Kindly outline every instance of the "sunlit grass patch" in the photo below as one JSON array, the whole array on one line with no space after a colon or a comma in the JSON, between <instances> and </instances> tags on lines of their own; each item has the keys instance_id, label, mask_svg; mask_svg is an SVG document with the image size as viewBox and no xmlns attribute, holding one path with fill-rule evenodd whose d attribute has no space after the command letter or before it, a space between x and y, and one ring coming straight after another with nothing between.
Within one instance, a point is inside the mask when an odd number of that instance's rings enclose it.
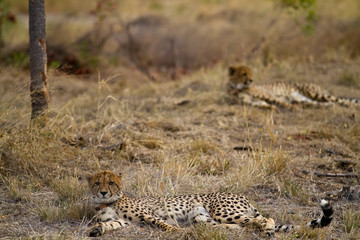
<instances>
[{"instance_id":1,"label":"sunlit grass patch","mask_svg":"<svg viewBox=\"0 0 360 240\"><path fill-rule=\"evenodd\" d=\"M150 127L161 129L168 132L177 132L181 130L181 126L178 125L178 124L170 122L171 121L163 120L158 120L156 121L150 121L148 124L149 128Z\"/></svg>"},{"instance_id":2,"label":"sunlit grass patch","mask_svg":"<svg viewBox=\"0 0 360 240\"><path fill-rule=\"evenodd\" d=\"M184 233L181 239L195 240L206 240L210 239L215 240L225 240L229 239L227 234L227 230L223 227L219 226L220 227L209 227L204 224L197 224Z\"/></svg>"},{"instance_id":3,"label":"sunlit grass patch","mask_svg":"<svg viewBox=\"0 0 360 240\"><path fill-rule=\"evenodd\" d=\"M351 87L360 88L360 74L352 73L354 72L345 71L343 72L342 72L338 78L337 83L337 84L344 85L344 86Z\"/></svg>"},{"instance_id":4,"label":"sunlit grass patch","mask_svg":"<svg viewBox=\"0 0 360 240\"><path fill-rule=\"evenodd\" d=\"M80 182L78 178L69 176L66 176L66 177L62 179L56 178L51 181L51 185L58 196L60 201L64 202L62 201L74 202L79 200L82 199L88 190L88 185Z\"/></svg>"},{"instance_id":5,"label":"sunlit grass patch","mask_svg":"<svg viewBox=\"0 0 360 240\"><path fill-rule=\"evenodd\" d=\"M42 203L37 206L37 207L38 216L40 217L42 221L46 221L49 222L57 220L64 220L66 216L65 211L65 209L58 206L52 204L48 204L46 205Z\"/></svg>"},{"instance_id":6,"label":"sunlit grass patch","mask_svg":"<svg viewBox=\"0 0 360 240\"><path fill-rule=\"evenodd\" d=\"M198 139L191 142L183 149L184 153L184 160L190 169L191 168L195 170L193 171L199 174L214 175L223 174L229 169L230 165L230 160L226 158L225 153L218 146L211 142L204 140L200 140Z\"/></svg>"},{"instance_id":7,"label":"sunlit grass patch","mask_svg":"<svg viewBox=\"0 0 360 240\"><path fill-rule=\"evenodd\" d=\"M319 229L321 228L312 229L306 226L300 226L300 229L297 230L289 233L278 233L277 235L277 239L283 240L287 240L292 239L290 240L301 239L327 239L329 236L329 234L326 228Z\"/></svg>"},{"instance_id":8,"label":"sunlit grass patch","mask_svg":"<svg viewBox=\"0 0 360 240\"><path fill-rule=\"evenodd\" d=\"M75 203L69 205L69 206L66 210L66 216L68 219L77 220L81 220L85 218L89 220L94 217L94 216L96 212L94 206L89 200L90 199L81 199L81 200Z\"/></svg>"},{"instance_id":9,"label":"sunlit grass patch","mask_svg":"<svg viewBox=\"0 0 360 240\"><path fill-rule=\"evenodd\" d=\"M65 149L56 137L53 131L44 129L38 132L30 130L14 130L11 134L3 136L1 147L3 161L1 163L4 172L20 171L29 175L45 178L50 175L55 169L57 164L63 161L70 152Z\"/></svg>"},{"instance_id":10,"label":"sunlit grass patch","mask_svg":"<svg viewBox=\"0 0 360 240\"><path fill-rule=\"evenodd\" d=\"M92 204L87 201L82 201L75 203L59 203L53 202L43 203L38 203L36 210L38 215L41 219L43 221L49 222L62 220L61 221L72 219L70 220L82 220L85 218L89 220L93 217L95 213L95 209L94 209Z\"/></svg>"},{"instance_id":11,"label":"sunlit grass patch","mask_svg":"<svg viewBox=\"0 0 360 240\"><path fill-rule=\"evenodd\" d=\"M306 204L309 202L309 196L308 192L305 188L301 182L294 181L294 179L290 176L289 176L279 180L278 184L280 185L281 194L286 197L290 199L296 199L300 202Z\"/></svg>"},{"instance_id":12,"label":"sunlit grass patch","mask_svg":"<svg viewBox=\"0 0 360 240\"><path fill-rule=\"evenodd\" d=\"M360 236L360 210L351 209L350 207L350 209L346 209L343 211L343 215L341 220L343 229L348 235L349 239L358 239Z\"/></svg>"},{"instance_id":13,"label":"sunlit grass patch","mask_svg":"<svg viewBox=\"0 0 360 240\"><path fill-rule=\"evenodd\" d=\"M198 139L191 142L188 147L188 150L191 154L196 155L209 154L220 153L221 151L221 149L215 145L215 144L205 140L202 140Z\"/></svg>"},{"instance_id":14,"label":"sunlit grass patch","mask_svg":"<svg viewBox=\"0 0 360 240\"><path fill-rule=\"evenodd\" d=\"M227 169L228 171L230 166L230 161L225 159L225 157L221 155L207 156L206 155L196 156L187 155L185 158L188 159L189 165L189 167L194 168L194 171L199 174L210 175L217 175L226 173Z\"/></svg>"},{"instance_id":15,"label":"sunlit grass patch","mask_svg":"<svg viewBox=\"0 0 360 240\"><path fill-rule=\"evenodd\" d=\"M150 149L155 149L162 148L163 144L164 145L162 141L158 139L153 138L149 138L147 139L142 139L136 140L137 143L142 145Z\"/></svg>"},{"instance_id":16,"label":"sunlit grass patch","mask_svg":"<svg viewBox=\"0 0 360 240\"><path fill-rule=\"evenodd\" d=\"M360 123L356 121L354 121L355 119L350 120L352 119L351 115L345 116L340 116L341 112L340 111L339 115L336 120L335 124L320 126L317 135L319 135L329 140L330 139L337 138L343 143L347 145L351 150L356 152L360 150L360 146L358 143L360 139Z\"/></svg>"},{"instance_id":17,"label":"sunlit grass patch","mask_svg":"<svg viewBox=\"0 0 360 240\"><path fill-rule=\"evenodd\" d=\"M268 176L279 174L283 173L287 168L288 165L291 160L287 154L283 151L281 149L277 149L277 150L267 153L261 161L263 162L263 166L265 171Z\"/></svg>"},{"instance_id":18,"label":"sunlit grass patch","mask_svg":"<svg viewBox=\"0 0 360 240\"><path fill-rule=\"evenodd\" d=\"M29 184L25 184L20 181L19 178L15 177L8 177L0 176L0 181L2 181L6 187L10 197L16 202L21 201L29 201L31 198L31 192L36 191L36 187L34 187L34 185ZM32 183L36 185L36 182Z\"/></svg>"}]
</instances>

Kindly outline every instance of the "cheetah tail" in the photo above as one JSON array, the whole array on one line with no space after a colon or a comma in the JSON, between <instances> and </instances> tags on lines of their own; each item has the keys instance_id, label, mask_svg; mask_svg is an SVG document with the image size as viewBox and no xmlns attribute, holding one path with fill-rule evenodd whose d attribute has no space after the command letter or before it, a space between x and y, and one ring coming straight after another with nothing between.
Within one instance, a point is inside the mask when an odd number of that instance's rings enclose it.
<instances>
[{"instance_id":1,"label":"cheetah tail","mask_svg":"<svg viewBox=\"0 0 360 240\"><path fill-rule=\"evenodd\" d=\"M327 200L322 199L320 205L322 209L323 213L321 217L317 219L315 219L308 223L308 226L312 228L320 228L328 226L331 222L333 218L332 217L332 216L334 212L332 207Z\"/></svg>"},{"instance_id":2,"label":"cheetah tail","mask_svg":"<svg viewBox=\"0 0 360 240\"><path fill-rule=\"evenodd\" d=\"M354 104L360 104L360 99L350 98L336 97L338 98L332 99L335 103L336 102L340 104L340 105L347 106Z\"/></svg>"},{"instance_id":3,"label":"cheetah tail","mask_svg":"<svg viewBox=\"0 0 360 240\"><path fill-rule=\"evenodd\" d=\"M322 211L322 216L317 219L311 221L306 225L312 228L319 228L326 227L330 224L332 220L332 216L334 212L332 207L327 200L322 199L320 204ZM276 225L275 228L275 232L289 232L294 229L297 229L301 226L285 225Z\"/></svg>"}]
</instances>

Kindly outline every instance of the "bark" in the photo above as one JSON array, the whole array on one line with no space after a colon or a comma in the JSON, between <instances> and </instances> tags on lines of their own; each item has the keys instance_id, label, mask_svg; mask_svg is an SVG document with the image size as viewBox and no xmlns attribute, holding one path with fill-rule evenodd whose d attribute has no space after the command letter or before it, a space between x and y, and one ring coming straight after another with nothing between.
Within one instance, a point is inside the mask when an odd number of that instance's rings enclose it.
<instances>
[{"instance_id":1,"label":"bark","mask_svg":"<svg viewBox=\"0 0 360 240\"><path fill-rule=\"evenodd\" d=\"M30 44L29 48L30 52L30 75L31 79L30 84L30 89L31 105L32 109L31 118L33 120L40 119L43 124L47 121L47 115L46 111L48 107L49 103L49 98L47 86L47 63L46 44L45 15L45 11L44 0L29 0L29 30Z\"/></svg>"}]
</instances>

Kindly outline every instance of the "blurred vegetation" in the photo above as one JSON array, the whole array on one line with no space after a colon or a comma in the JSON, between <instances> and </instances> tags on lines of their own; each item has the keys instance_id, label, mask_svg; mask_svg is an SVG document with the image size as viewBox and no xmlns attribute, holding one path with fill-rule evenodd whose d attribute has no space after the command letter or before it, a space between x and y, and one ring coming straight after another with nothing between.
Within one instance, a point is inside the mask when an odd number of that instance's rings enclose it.
<instances>
[{"instance_id":1,"label":"blurred vegetation","mask_svg":"<svg viewBox=\"0 0 360 240\"><path fill-rule=\"evenodd\" d=\"M295 56L299 59L321 59L338 54L347 54L349 58L356 58L360 52L360 31L358 27L360 3L355 0L345 0L340 3L334 0L256 0L251 2L243 0L208 1L208 0L185 1L176 0L172 1L156 0L143 1L139 0L96 0L74 1L65 0L64 2L49 1L46 5L48 31L49 68L58 69L71 74L92 74L100 67L103 71L112 71L120 66L133 67L146 78L153 80L178 79L187 74L202 67L210 67L219 62L250 62L260 60L266 66L282 59L290 59ZM7 47L0 55L0 63L28 68L27 46L27 23L23 16L27 10L27 3L19 0L5 1L6 6L19 20L10 27L6 27L4 34L4 42Z\"/></svg>"},{"instance_id":2,"label":"blurred vegetation","mask_svg":"<svg viewBox=\"0 0 360 240\"><path fill-rule=\"evenodd\" d=\"M49 74L49 86L51 95L50 122L44 129L29 128L30 101L29 96L27 2L23 0L7 0L7 11L15 13L16 21L4 24L4 46L0 54L0 193L2 210L0 218L0 235L13 239L23 238L46 239L85 239L94 211L88 200L86 176L103 168L124 173L124 189L137 196L158 196L219 191L227 191L247 195L264 214L282 223L305 224L319 208L318 203L329 191L336 192L345 185L354 186L359 185L359 178L325 178L310 174L304 174L301 170L341 173L349 171L334 164L334 159L348 159L357 163L360 150L360 120L357 108L335 106L331 108L269 111L231 104L226 94L227 68L230 64L245 64L252 67L255 83L290 82L309 82L317 84L337 96L356 97L360 96L360 27L360 0L320 0L314 1L288 0L120 0L46 1ZM327 239L359 239L359 211L359 202L336 198L335 220L329 228L312 230L306 229L296 235L276 235L280 239L308 238ZM210 229L199 225L174 237L151 228L123 228L120 234L125 238L190 239L246 239L262 237L250 229L234 232L223 229ZM360 173L357 165L351 169L351 175ZM108 238L118 238L118 231Z\"/></svg>"},{"instance_id":3,"label":"blurred vegetation","mask_svg":"<svg viewBox=\"0 0 360 240\"><path fill-rule=\"evenodd\" d=\"M317 20L315 9L317 0L278 0L283 7L288 9L290 13L293 11L301 11L306 16L302 17L305 19L305 24L302 26L304 33L308 34L312 34L314 30L314 25L316 18Z\"/></svg>"},{"instance_id":4,"label":"blurred vegetation","mask_svg":"<svg viewBox=\"0 0 360 240\"><path fill-rule=\"evenodd\" d=\"M4 28L10 23L14 23L16 20L15 15L11 11L10 4L8 0L1 0L0 3L0 51L5 45L3 37Z\"/></svg>"}]
</instances>

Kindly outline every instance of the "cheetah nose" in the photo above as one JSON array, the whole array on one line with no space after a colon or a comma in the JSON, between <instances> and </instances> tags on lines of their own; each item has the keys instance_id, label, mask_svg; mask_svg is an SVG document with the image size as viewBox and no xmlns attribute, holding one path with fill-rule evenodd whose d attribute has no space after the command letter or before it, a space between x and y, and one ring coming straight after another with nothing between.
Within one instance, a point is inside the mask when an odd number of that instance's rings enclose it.
<instances>
[{"instance_id":1,"label":"cheetah nose","mask_svg":"<svg viewBox=\"0 0 360 240\"><path fill-rule=\"evenodd\" d=\"M104 196L107 194L107 193L108 192L104 191L99 192Z\"/></svg>"}]
</instances>

